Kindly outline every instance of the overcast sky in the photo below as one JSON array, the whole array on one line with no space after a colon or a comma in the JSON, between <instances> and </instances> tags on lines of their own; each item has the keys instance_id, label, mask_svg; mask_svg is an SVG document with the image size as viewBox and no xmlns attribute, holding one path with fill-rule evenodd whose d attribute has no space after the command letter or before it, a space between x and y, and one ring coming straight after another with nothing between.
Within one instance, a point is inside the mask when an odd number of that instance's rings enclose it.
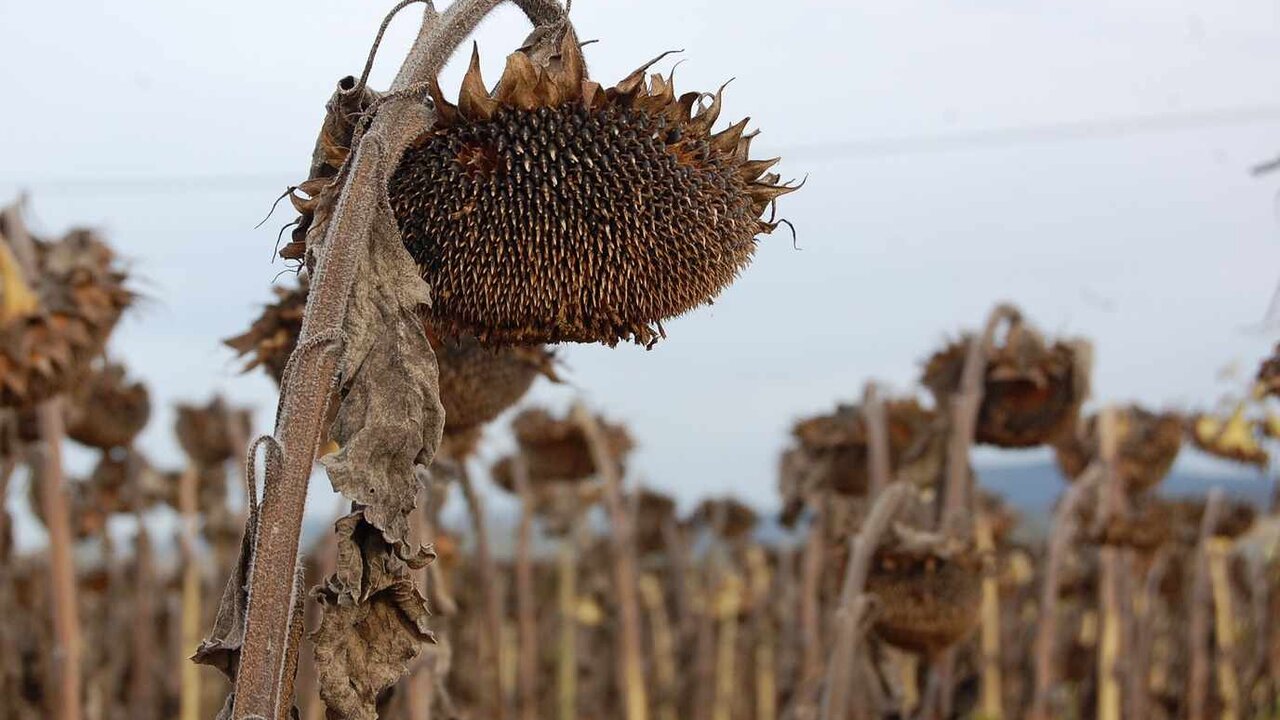
<instances>
[{"instance_id":1,"label":"overcast sky","mask_svg":"<svg viewBox=\"0 0 1280 720\"><path fill-rule=\"evenodd\" d=\"M1258 327L1280 276L1279 177L1252 178L1248 168L1280 152L1280 4L1272 0L1118 0L1052 3L1029 0L762 1L756 0L577 0L572 13L581 37L600 39L587 52L594 78L609 84L661 51L681 48L676 89L712 90L731 77L723 119L752 116L760 156L783 155L783 177L809 175L808 185L778 206L799 231L798 251L785 230L762 240L755 264L714 306L667 325L669 338L655 349L570 347L563 351L569 387L539 386L532 398L562 406L575 395L632 427L641 445L633 467L637 476L690 502L700 494L733 491L758 504L773 501L775 458L794 419L855 397L868 377L910 391L922 358L956 329L977 325L993 301L1013 299L1046 331L1090 337L1096 348L1095 398L1184 407L1207 406L1242 383L1278 333ZM257 408L260 429L270 429L275 389L260 373L244 377L219 340L246 328L284 264L271 260L276 227L291 219L283 212L261 229L253 228L286 184L304 179L324 103L339 76L358 72L387 3L351 0L0 1L0 66L5 88L0 124L0 200L27 188L37 228L56 233L77 222L100 227L132 262L147 300L118 330L111 349L150 383L159 409L142 445L161 464L178 463L170 404L220 392ZM516 10L504 7L477 34L490 84L527 28ZM385 87L413 33L418 10L404 11L382 49L373 84ZM491 430L485 465L500 452L506 425ZM442 81L450 93L461 78L457 58ZM1234 363L1240 374L1234 383L1218 376Z\"/></svg>"}]
</instances>

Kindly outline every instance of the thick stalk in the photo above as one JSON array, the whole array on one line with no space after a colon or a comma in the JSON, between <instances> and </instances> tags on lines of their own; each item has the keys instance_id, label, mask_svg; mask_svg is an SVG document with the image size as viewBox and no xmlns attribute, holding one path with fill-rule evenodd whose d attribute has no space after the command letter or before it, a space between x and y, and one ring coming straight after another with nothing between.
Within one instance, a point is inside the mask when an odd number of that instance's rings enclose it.
<instances>
[{"instance_id":1,"label":"thick stalk","mask_svg":"<svg viewBox=\"0 0 1280 720\"><path fill-rule=\"evenodd\" d=\"M853 671L865 630L866 623L873 599L864 592L874 553L909 494L909 488L905 484L897 483L889 486L877 497L858 533L849 539L849 557L842 585L839 605L836 611L835 638L828 669L821 707L821 720L845 720L849 712L849 691L854 681ZM875 710L857 702L853 708L863 717L874 717Z\"/></svg>"},{"instance_id":2,"label":"thick stalk","mask_svg":"<svg viewBox=\"0 0 1280 720\"><path fill-rule=\"evenodd\" d=\"M578 523L575 519L569 531L560 541L558 556L558 601L560 620L560 635L557 674L559 719L564 720L577 720L577 688L578 674L577 641L578 630L577 615L577 537Z\"/></svg>"},{"instance_id":3,"label":"thick stalk","mask_svg":"<svg viewBox=\"0 0 1280 720\"><path fill-rule=\"evenodd\" d=\"M504 612L498 573L490 548L488 529L482 502L475 489L465 464L460 464L458 478L467 506L475 541L475 553L479 578L482 585L485 608L481 648L481 668L488 676L488 683L493 694L490 700L490 708L497 718L507 718L506 696L501 677L502 633Z\"/></svg>"},{"instance_id":4,"label":"thick stalk","mask_svg":"<svg viewBox=\"0 0 1280 720\"><path fill-rule=\"evenodd\" d=\"M763 549L754 545L746 551L753 602L753 621L752 628L755 642L753 657L755 669L755 720L777 720L777 681L775 655L776 651L776 633L773 621L770 593L774 586L774 581Z\"/></svg>"},{"instance_id":5,"label":"thick stalk","mask_svg":"<svg viewBox=\"0 0 1280 720\"><path fill-rule=\"evenodd\" d=\"M183 562L182 568L182 583L181 656L175 659L181 669L180 703L179 716L181 720L198 720L202 717L200 707L201 692L200 685L200 667L194 663L185 661L189 654L194 651L200 641L202 621L201 614L201 565L196 551L198 527L197 488L198 468L189 465L179 477L179 508L181 519L180 551Z\"/></svg>"},{"instance_id":6,"label":"thick stalk","mask_svg":"<svg viewBox=\"0 0 1280 720\"><path fill-rule=\"evenodd\" d=\"M1158 601L1160 584L1167 574L1170 558L1168 550L1163 548L1158 551L1143 580L1141 593L1134 601L1134 623L1132 659L1126 690L1126 717L1141 718L1148 716L1149 698L1148 680L1155 636L1152 619L1155 606Z\"/></svg>"},{"instance_id":7,"label":"thick stalk","mask_svg":"<svg viewBox=\"0 0 1280 720\"><path fill-rule=\"evenodd\" d=\"M534 580L531 552L534 501L523 455L516 454L513 474L521 505L521 511L518 528L516 563L515 573L516 577L518 628L518 664L520 717L524 720L537 720L538 651Z\"/></svg>"},{"instance_id":8,"label":"thick stalk","mask_svg":"<svg viewBox=\"0 0 1280 720\"><path fill-rule=\"evenodd\" d=\"M48 549L50 559L51 605L55 645L54 668L57 691L54 696L55 717L59 720L78 720L82 717L81 678L82 637L78 614L77 593L70 520L64 479L61 453L64 430L60 398L40 403L36 411L40 440L38 470L36 481L40 483L43 511L49 536Z\"/></svg>"},{"instance_id":9,"label":"thick stalk","mask_svg":"<svg viewBox=\"0 0 1280 720\"><path fill-rule=\"evenodd\" d=\"M862 408L867 435L868 457L869 497L875 499L891 480L891 471L888 432L884 405L874 382L868 382L864 388Z\"/></svg>"},{"instance_id":10,"label":"thick stalk","mask_svg":"<svg viewBox=\"0 0 1280 720\"><path fill-rule=\"evenodd\" d=\"M1233 610L1233 602L1228 565L1231 549L1231 541L1221 537L1211 538L1206 549L1211 581L1215 623L1214 636L1217 642L1216 655L1218 684L1222 707L1220 720L1237 720L1240 716L1240 695L1239 682L1234 663L1236 626Z\"/></svg>"},{"instance_id":11,"label":"thick stalk","mask_svg":"<svg viewBox=\"0 0 1280 720\"><path fill-rule=\"evenodd\" d=\"M632 523L624 506L621 490L621 474L615 459L606 444L596 419L580 404L574 404L573 415L587 439L595 466L603 478L605 502L613 530L612 540L615 580L618 600L621 636L619 660L620 685L624 692L626 720L646 720L648 712L647 694L644 683L642 650L639 620L638 584L632 539Z\"/></svg>"},{"instance_id":12,"label":"thick stalk","mask_svg":"<svg viewBox=\"0 0 1280 720\"><path fill-rule=\"evenodd\" d=\"M1210 679L1211 649L1209 633L1213 598L1208 564L1207 551L1215 527L1223 510L1224 496L1221 488L1213 488L1208 496L1199 533L1199 540L1194 557L1194 576L1190 601L1189 638L1190 667L1187 680L1187 720L1206 720Z\"/></svg>"},{"instance_id":13,"label":"thick stalk","mask_svg":"<svg viewBox=\"0 0 1280 720\"><path fill-rule=\"evenodd\" d=\"M431 114L422 102L407 99L385 103L351 154L350 164L323 243L315 243L319 250L298 342L283 383L275 434L284 454L282 477L265 489L249 582L249 596L232 719L266 718L272 720L287 716L290 699L282 696L293 680L282 677L296 651L292 639L302 634L292 627L296 604L295 583L300 534L308 482L342 353L342 334L351 288L366 251L363 245L378 203L384 201L385 183L401 150L430 124ZM391 91L405 91L436 76L455 48L501 0L458 0L440 17L429 2L417 39L392 84ZM524 2L525 11L551 12L550 3Z\"/></svg>"}]
</instances>

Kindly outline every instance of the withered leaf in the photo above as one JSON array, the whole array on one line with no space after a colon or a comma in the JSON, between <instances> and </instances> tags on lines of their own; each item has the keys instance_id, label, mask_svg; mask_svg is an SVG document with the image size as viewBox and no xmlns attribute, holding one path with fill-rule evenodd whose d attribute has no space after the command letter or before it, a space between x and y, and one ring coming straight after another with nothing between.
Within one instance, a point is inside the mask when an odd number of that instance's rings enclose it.
<instances>
[{"instance_id":1,"label":"withered leaf","mask_svg":"<svg viewBox=\"0 0 1280 720\"><path fill-rule=\"evenodd\" d=\"M342 449L322 459L334 489L360 505L365 519L380 530L390 544L404 545L409 528L408 515L414 508L418 491L413 469L420 452L429 461L439 447L444 425L444 412L440 401L437 363L416 311L419 306L429 303L429 291L401 242L398 228L385 198L379 202L369 237L370 247L353 286L344 325L347 340L342 361L342 403L330 434Z\"/></svg>"}]
</instances>

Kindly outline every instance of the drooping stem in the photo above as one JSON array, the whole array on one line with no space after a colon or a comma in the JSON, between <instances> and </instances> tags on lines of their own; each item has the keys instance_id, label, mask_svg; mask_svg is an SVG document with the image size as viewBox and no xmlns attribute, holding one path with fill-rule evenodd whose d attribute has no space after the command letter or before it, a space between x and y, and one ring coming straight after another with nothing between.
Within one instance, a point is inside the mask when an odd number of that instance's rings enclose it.
<instances>
[{"instance_id":1,"label":"drooping stem","mask_svg":"<svg viewBox=\"0 0 1280 720\"><path fill-rule=\"evenodd\" d=\"M959 387L949 400L952 423L947 452L942 528L950 533L961 533L971 499L969 463L970 452L984 395L984 382L988 353L1001 322L1021 322L1021 314L1012 305L1000 304L991 311L981 334L969 339Z\"/></svg>"},{"instance_id":2,"label":"drooping stem","mask_svg":"<svg viewBox=\"0 0 1280 720\"><path fill-rule=\"evenodd\" d=\"M519 715L522 720L537 720L538 651L534 580L531 552L534 499L532 495L526 464L522 454L516 453L513 475L521 506L517 538L516 577L518 627L518 659Z\"/></svg>"},{"instance_id":3,"label":"drooping stem","mask_svg":"<svg viewBox=\"0 0 1280 720\"><path fill-rule=\"evenodd\" d=\"M1221 488L1213 488L1208 495L1199 533L1199 539L1194 556L1194 575L1190 600L1189 647L1190 668L1188 672L1187 691L1187 720L1206 720L1210 679L1211 649L1209 633L1213 599L1208 558L1208 548L1224 508L1224 496Z\"/></svg>"},{"instance_id":4,"label":"drooping stem","mask_svg":"<svg viewBox=\"0 0 1280 720\"><path fill-rule=\"evenodd\" d=\"M482 667L489 675L488 681L493 695L491 699L493 715L499 719L507 717L506 697L501 677L501 660L502 632L504 612L497 568L490 547L490 539L483 504L470 478L469 472L465 464L460 464L458 478L466 503L474 535L476 563L480 581L483 587L485 610L481 648Z\"/></svg>"},{"instance_id":5,"label":"drooping stem","mask_svg":"<svg viewBox=\"0 0 1280 720\"><path fill-rule=\"evenodd\" d=\"M596 469L604 480L604 500L612 524L612 543L615 579L621 628L619 664L620 682L625 700L626 720L646 720L648 712L647 694L644 682L638 594L638 582L634 555L632 521L624 506L621 487L622 478L617 462L607 446L597 420L580 404L575 404L572 412L574 418L586 437Z\"/></svg>"},{"instance_id":6,"label":"drooping stem","mask_svg":"<svg viewBox=\"0 0 1280 720\"><path fill-rule=\"evenodd\" d=\"M385 103L352 151L337 201L322 242L308 243L319 248L299 338L284 379L275 434L284 455L282 478L265 489L249 578L249 596L232 719L241 720L257 717L273 720L287 715L289 698L282 696L293 680L284 678L289 657L297 655L292 639L301 635L292 625L296 614L295 581L301 527L308 482L332 390L338 377L348 297L367 248L364 244L380 202L385 202L385 183L402 149L431 123L431 112L423 103L407 99ZM436 76L455 48L501 0L458 0L441 16L428 4L417 39L392 84L391 91L405 91ZM545 3L528 3L542 12Z\"/></svg>"},{"instance_id":7,"label":"drooping stem","mask_svg":"<svg viewBox=\"0 0 1280 720\"><path fill-rule=\"evenodd\" d=\"M874 553L910 493L906 484L898 483L889 486L877 497L858 533L849 539L849 558L841 590L840 603L836 611L835 637L822 701L821 720L845 720L849 710L849 691L866 621L872 600L864 591ZM874 717L874 709L855 704L855 708L866 717Z\"/></svg>"},{"instance_id":8,"label":"drooping stem","mask_svg":"<svg viewBox=\"0 0 1280 720\"><path fill-rule=\"evenodd\" d=\"M81 698L81 672L82 638L78 614L77 593L69 512L62 465L63 419L60 398L40 403L36 411L40 442L35 480L40 484L42 506L49 538L48 549L50 559L51 605L55 643L56 715L57 720L80 720L82 715Z\"/></svg>"}]
</instances>

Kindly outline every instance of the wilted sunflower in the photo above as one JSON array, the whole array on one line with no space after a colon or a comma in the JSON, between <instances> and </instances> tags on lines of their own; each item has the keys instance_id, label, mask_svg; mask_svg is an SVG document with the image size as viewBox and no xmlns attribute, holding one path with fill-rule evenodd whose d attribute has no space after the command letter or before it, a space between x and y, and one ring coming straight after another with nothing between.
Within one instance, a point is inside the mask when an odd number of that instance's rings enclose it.
<instances>
[{"instance_id":1,"label":"wilted sunflower","mask_svg":"<svg viewBox=\"0 0 1280 720\"><path fill-rule=\"evenodd\" d=\"M1137 492L1153 487L1167 475L1180 452L1184 422L1183 418L1175 413L1154 413L1137 406L1129 406L1117 411L1118 454L1116 471L1127 490ZM1099 448L1097 433L1097 416L1095 415L1078 424L1074 432L1064 434L1054 441L1055 456L1060 469L1067 478L1075 479L1096 459Z\"/></svg>"},{"instance_id":2,"label":"wilted sunflower","mask_svg":"<svg viewBox=\"0 0 1280 720\"><path fill-rule=\"evenodd\" d=\"M122 365L104 362L95 367L75 391L67 408L67 435L76 442L103 450L128 446L145 427L150 417L151 408L148 390L141 382L130 382Z\"/></svg>"},{"instance_id":3,"label":"wilted sunflower","mask_svg":"<svg viewBox=\"0 0 1280 720\"><path fill-rule=\"evenodd\" d=\"M1210 529L1210 533L1215 536L1230 539L1238 538L1251 530L1257 518L1257 509L1246 500L1227 500L1216 524ZM1172 502L1172 514L1187 533L1189 539L1197 538L1207 505L1203 498L1177 499Z\"/></svg>"},{"instance_id":4,"label":"wilted sunflower","mask_svg":"<svg viewBox=\"0 0 1280 720\"><path fill-rule=\"evenodd\" d=\"M243 452L245 448L238 445L248 440L248 433L252 420L250 411L243 409L233 409L220 397L215 397L205 406L178 404L175 431L181 446L188 456L202 466L211 466L226 462L238 453Z\"/></svg>"},{"instance_id":5,"label":"wilted sunflower","mask_svg":"<svg viewBox=\"0 0 1280 720\"><path fill-rule=\"evenodd\" d=\"M977 442L1010 448L1031 447L1049 442L1069 429L1076 421L1079 409L1089 392L1090 353L1085 343L1060 341L1050 344L1037 332L1020 321L1011 324L1003 343L989 349L984 376L984 392L974 437ZM959 390L970 337L966 336L935 354L927 362L922 380L942 406Z\"/></svg>"},{"instance_id":6,"label":"wilted sunflower","mask_svg":"<svg viewBox=\"0 0 1280 720\"><path fill-rule=\"evenodd\" d=\"M473 338L443 337L424 321L424 330L436 354L441 401L446 413L445 431L448 448L446 454L452 457L466 457L479 439L477 430L520 400L540 375L558 383L552 352L541 346L485 347ZM266 306L247 332L223 342L243 356L249 356L245 371L263 365L278 384L299 337L309 284L304 273L295 289L274 288L278 301Z\"/></svg>"},{"instance_id":7,"label":"wilted sunflower","mask_svg":"<svg viewBox=\"0 0 1280 720\"><path fill-rule=\"evenodd\" d=\"M697 506L686 521L687 524L708 527L718 536L727 540L736 540L746 537L755 529L759 519L758 515L752 508L733 498L705 499Z\"/></svg>"},{"instance_id":8,"label":"wilted sunflower","mask_svg":"<svg viewBox=\"0 0 1280 720\"><path fill-rule=\"evenodd\" d=\"M437 122L409 146L389 183L389 198L407 247L432 289L431 321L444 332L474 336L487 343L615 342L630 339L649 345L662 334L661 322L711 301L751 262L757 235L770 233L777 225L760 217L776 198L794 190L766 172L778 159L750 160L746 119L712 135L721 107L720 96L693 92L677 96L670 78L656 74L645 80L648 63L609 89L589 79L576 35L565 28L557 41L554 31L509 56L502 76L491 93L481 79L478 52L474 52L456 105L445 100L437 84L431 87Z\"/></svg>"},{"instance_id":9,"label":"wilted sunflower","mask_svg":"<svg viewBox=\"0 0 1280 720\"><path fill-rule=\"evenodd\" d=\"M1142 495L1133 501L1125 514L1111 516L1093 540L1103 545L1131 548L1143 553L1153 552L1173 537L1174 512L1168 502L1154 496ZM1088 518L1084 524L1087 529L1094 531L1092 518Z\"/></svg>"},{"instance_id":10,"label":"wilted sunflower","mask_svg":"<svg viewBox=\"0 0 1280 720\"><path fill-rule=\"evenodd\" d=\"M29 407L71 388L102 348L124 309L130 305L134 297L125 287L126 275L113 251L93 231L74 229L58 241L33 240L36 270L35 277L25 277L3 238L17 230L0 225L0 275L6 279L4 311L0 316L0 407ZM10 302L23 293L27 301Z\"/></svg>"},{"instance_id":11,"label":"wilted sunflower","mask_svg":"<svg viewBox=\"0 0 1280 720\"><path fill-rule=\"evenodd\" d=\"M638 551L642 553L658 552L667 547L667 529L675 519L676 505L674 499L666 494L642 488L631 498L635 509L634 539Z\"/></svg>"},{"instance_id":12,"label":"wilted sunflower","mask_svg":"<svg viewBox=\"0 0 1280 720\"><path fill-rule=\"evenodd\" d=\"M979 617L983 569L980 556L969 547L952 547L949 541L940 541L926 545L881 547L875 554L871 571L867 579L867 591L877 597L879 610L874 625L876 633L890 645L931 657L960 641L976 627Z\"/></svg>"},{"instance_id":13,"label":"wilted sunflower","mask_svg":"<svg viewBox=\"0 0 1280 720\"><path fill-rule=\"evenodd\" d=\"M1197 448L1216 457L1264 468L1269 461L1269 455L1260 443L1258 435L1260 428L1246 417L1244 404L1240 402L1229 417L1222 418L1209 414L1200 414L1192 418L1188 429L1190 438Z\"/></svg>"},{"instance_id":14,"label":"wilted sunflower","mask_svg":"<svg viewBox=\"0 0 1280 720\"><path fill-rule=\"evenodd\" d=\"M807 463L793 457L787 462L804 464L811 480L806 490L821 488L847 495L864 495L869 487L868 457L869 453L867 429L861 406L840 405L834 413L812 417L796 423L792 432ZM921 407L914 398L888 401L884 405L887 430L891 473L899 472L902 465L933 458L923 451L929 442L936 418L934 413Z\"/></svg>"},{"instance_id":15,"label":"wilted sunflower","mask_svg":"<svg viewBox=\"0 0 1280 720\"><path fill-rule=\"evenodd\" d=\"M533 482L564 482L585 480L596 476L598 471L585 436L578 424L571 419L559 420L543 409L530 409L522 412L513 419L512 426L516 439L525 457L529 475ZM634 443L624 427L600 419L599 423L607 449L620 470Z\"/></svg>"}]
</instances>

